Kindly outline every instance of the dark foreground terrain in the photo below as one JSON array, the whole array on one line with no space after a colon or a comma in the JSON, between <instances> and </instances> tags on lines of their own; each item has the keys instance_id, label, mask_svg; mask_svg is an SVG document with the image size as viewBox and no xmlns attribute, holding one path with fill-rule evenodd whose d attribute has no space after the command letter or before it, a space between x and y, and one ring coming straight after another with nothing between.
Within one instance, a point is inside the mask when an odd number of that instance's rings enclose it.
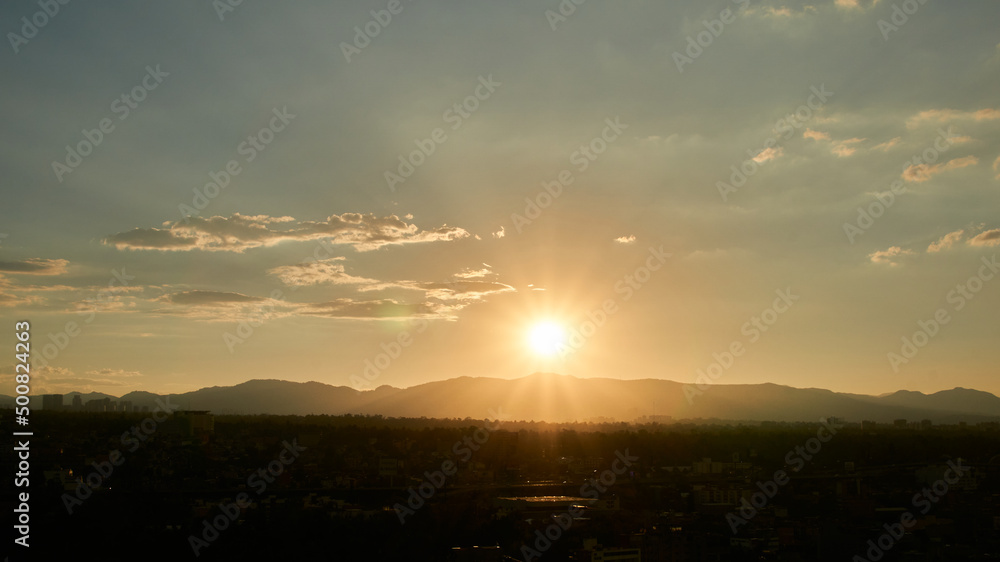
<instances>
[{"instance_id":1,"label":"dark foreground terrain","mask_svg":"<svg viewBox=\"0 0 1000 562\"><path fill-rule=\"evenodd\" d=\"M389 419L352 416L213 416L208 413L94 413L41 411L33 414L30 443L30 549L7 543L10 560L42 559L42 555L98 556L106 560L590 560L639 561L774 560L984 560L1000 557L1000 434L997 424L943 426L899 420L895 424L847 423L758 424L714 423L552 424L488 420ZM11 519L18 504L8 483L4 509Z\"/></svg>"}]
</instances>

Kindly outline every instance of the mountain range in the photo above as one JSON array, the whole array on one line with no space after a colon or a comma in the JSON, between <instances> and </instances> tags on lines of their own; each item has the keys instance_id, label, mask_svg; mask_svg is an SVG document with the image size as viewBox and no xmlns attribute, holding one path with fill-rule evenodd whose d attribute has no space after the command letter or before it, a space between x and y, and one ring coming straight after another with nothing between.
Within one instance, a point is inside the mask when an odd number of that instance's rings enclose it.
<instances>
[{"instance_id":1,"label":"mountain range","mask_svg":"<svg viewBox=\"0 0 1000 562\"><path fill-rule=\"evenodd\" d=\"M674 420L815 421L822 417L834 416L850 422L869 420L887 423L899 418L914 421L928 419L936 423L1000 421L1000 398L990 393L961 387L929 394L903 390L879 396L841 393L815 388L796 388L774 384L714 385L698 388L693 385L658 379L623 380L606 378L583 378L547 373L538 373L515 379L461 377L402 388L384 386L364 391L316 382L295 382L279 380L252 380L232 386L217 386L169 396L171 402L182 409L207 410L217 414L339 415L356 414L408 417L492 419L499 415L508 420L529 420L558 422L589 421L634 421L640 418L662 420L668 415ZM119 397L98 393L83 394L83 401L102 398L131 401L134 405L155 408L159 395L138 390ZM0 395L0 407L13 407L12 397ZM33 407L40 406L40 400L33 400Z\"/></svg>"}]
</instances>

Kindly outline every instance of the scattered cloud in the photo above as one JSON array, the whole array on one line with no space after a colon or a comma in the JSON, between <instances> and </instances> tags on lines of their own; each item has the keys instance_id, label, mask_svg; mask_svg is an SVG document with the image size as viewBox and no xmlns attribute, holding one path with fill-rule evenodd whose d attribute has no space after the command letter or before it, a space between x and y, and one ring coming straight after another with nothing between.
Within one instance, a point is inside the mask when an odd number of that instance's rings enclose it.
<instances>
[{"instance_id":1,"label":"scattered cloud","mask_svg":"<svg viewBox=\"0 0 1000 562\"><path fill-rule=\"evenodd\" d=\"M294 265L282 266L270 269L268 273L276 276L285 284L289 286L304 286L322 284L366 284L377 283L377 280L361 277L353 276L345 272L345 266L340 262L346 259L342 256L328 259L301 263Z\"/></svg>"},{"instance_id":2,"label":"scattered cloud","mask_svg":"<svg viewBox=\"0 0 1000 562\"><path fill-rule=\"evenodd\" d=\"M839 142L832 148L832 152L839 157L847 157L852 155L856 152L857 148L849 145L857 144L867 139L861 138L851 138Z\"/></svg>"},{"instance_id":3,"label":"scattered cloud","mask_svg":"<svg viewBox=\"0 0 1000 562\"><path fill-rule=\"evenodd\" d=\"M103 242L122 250L146 250L179 251L197 250L241 252L251 248L270 246L286 241L324 240L332 244L353 246L356 251L367 251L390 245L456 240L471 236L465 229L445 225L431 230L421 230L416 226L394 215L380 218L372 214L346 213L339 215L332 215L323 221L297 221L290 217L248 216L237 214L227 217L215 216L210 218L190 217L185 221L164 224L164 228L139 228L107 236Z\"/></svg>"},{"instance_id":4,"label":"scattered cloud","mask_svg":"<svg viewBox=\"0 0 1000 562\"><path fill-rule=\"evenodd\" d=\"M462 307L451 306L440 303L427 303L405 304L392 299L388 299L361 301L348 298L343 298L325 302L302 305L298 310L298 314L336 319L371 320L421 318L442 318L451 320L455 319L454 312Z\"/></svg>"},{"instance_id":5,"label":"scattered cloud","mask_svg":"<svg viewBox=\"0 0 1000 562\"><path fill-rule=\"evenodd\" d=\"M990 108L987 108L976 111L961 111L949 109L933 109L920 112L907 120L907 128L914 128L926 122L942 123L959 120L984 121L995 120L1000 119L1000 110Z\"/></svg>"},{"instance_id":6,"label":"scattered cloud","mask_svg":"<svg viewBox=\"0 0 1000 562\"><path fill-rule=\"evenodd\" d=\"M885 250L879 250L868 255L872 263L882 263L894 266L898 265L898 259L905 256L913 255L915 253L910 250L904 250L897 246L893 246Z\"/></svg>"},{"instance_id":7,"label":"scattered cloud","mask_svg":"<svg viewBox=\"0 0 1000 562\"><path fill-rule=\"evenodd\" d=\"M962 168L974 165L978 163L978 158L974 156L967 156L965 157L953 159L946 163L931 165L925 164L915 165L911 165L904 170L902 176L906 181L917 182L925 182L935 175L949 170Z\"/></svg>"},{"instance_id":8,"label":"scattered cloud","mask_svg":"<svg viewBox=\"0 0 1000 562\"><path fill-rule=\"evenodd\" d=\"M614 242L625 245L633 244L636 240L636 237L633 235L628 235L626 236L621 236L614 239Z\"/></svg>"},{"instance_id":9,"label":"scattered cloud","mask_svg":"<svg viewBox=\"0 0 1000 562\"><path fill-rule=\"evenodd\" d=\"M753 159L756 163L761 164L773 160L783 155L784 151L783 147L769 147L759 152Z\"/></svg>"},{"instance_id":10,"label":"scattered cloud","mask_svg":"<svg viewBox=\"0 0 1000 562\"><path fill-rule=\"evenodd\" d=\"M880 150L884 152L889 150L898 145L901 141L901 137L897 136L890 140L879 144L873 147L872 146L872 150Z\"/></svg>"},{"instance_id":11,"label":"scattered cloud","mask_svg":"<svg viewBox=\"0 0 1000 562\"><path fill-rule=\"evenodd\" d=\"M483 278L489 275L494 275L490 267L484 264L484 268L474 270L470 268L465 268L460 272L454 275L456 278L463 279L478 279Z\"/></svg>"},{"instance_id":12,"label":"scattered cloud","mask_svg":"<svg viewBox=\"0 0 1000 562\"><path fill-rule=\"evenodd\" d=\"M505 237L505 230L504 226L501 226L499 230L495 232L492 233L493 238L499 239Z\"/></svg>"},{"instance_id":13,"label":"scattered cloud","mask_svg":"<svg viewBox=\"0 0 1000 562\"><path fill-rule=\"evenodd\" d=\"M265 298L245 295L239 293L206 291L195 290L169 294L164 296L163 300L167 301L174 304L204 306L239 304L265 301Z\"/></svg>"},{"instance_id":14,"label":"scattered cloud","mask_svg":"<svg viewBox=\"0 0 1000 562\"><path fill-rule=\"evenodd\" d=\"M90 370L81 375L75 374L72 370L62 367L45 366L32 368L32 394L36 395L47 394L67 394L71 392L82 392L82 393L115 391L116 388L135 384L134 378L143 376L140 372L117 369L110 369ZM14 376L3 376L0 385L0 393L14 395ZM0 369L0 375L14 374L14 365L8 365ZM71 398L64 397L65 404L71 404ZM118 390L115 394L123 392Z\"/></svg>"},{"instance_id":15,"label":"scattered cloud","mask_svg":"<svg viewBox=\"0 0 1000 562\"><path fill-rule=\"evenodd\" d=\"M34 275L43 275L48 276L65 274L68 261L64 259L54 259L30 258L25 260L0 262L0 272L11 274Z\"/></svg>"},{"instance_id":16,"label":"scattered cloud","mask_svg":"<svg viewBox=\"0 0 1000 562\"><path fill-rule=\"evenodd\" d=\"M939 240L929 245L926 252L934 253L951 248L953 245L961 240L964 234L964 230L959 230L948 233L939 239Z\"/></svg>"},{"instance_id":17,"label":"scattered cloud","mask_svg":"<svg viewBox=\"0 0 1000 562\"><path fill-rule=\"evenodd\" d=\"M1000 228L994 229L983 232L968 240L969 245L981 247L988 247L1000 245Z\"/></svg>"},{"instance_id":18,"label":"scattered cloud","mask_svg":"<svg viewBox=\"0 0 1000 562\"><path fill-rule=\"evenodd\" d=\"M818 131L813 130L807 127L803 134L803 138L805 138L819 141L820 140L830 140L830 136L829 133Z\"/></svg>"}]
</instances>

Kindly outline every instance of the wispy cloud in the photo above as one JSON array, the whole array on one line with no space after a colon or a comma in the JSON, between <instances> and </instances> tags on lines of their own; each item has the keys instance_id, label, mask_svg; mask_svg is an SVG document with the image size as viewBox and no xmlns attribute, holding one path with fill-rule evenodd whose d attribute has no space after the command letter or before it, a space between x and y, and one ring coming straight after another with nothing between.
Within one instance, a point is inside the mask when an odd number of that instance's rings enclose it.
<instances>
[{"instance_id":1,"label":"wispy cloud","mask_svg":"<svg viewBox=\"0 0 1000 562\"><path fill-rule=\"evenodd\" d=\"M932 165L923 164L915 165L911 165L904 170L902 176L906 181L917 182L923 182L927 181L937 174L950 170L962 168L974 165L978 163L978 158L974 156L965 156L967 157L957 158L944 163Z\"/></svg>"},{"instance_id":2,"label":"wispy cloud","mask_svg":"<svg viewBox=\"0 0 1000 562\"><path fill-rule=\"evenodd\" d=\"M1000 228L994 229L983 232L968 240L969 245L981 247L988 247L1000 245Z\"/></svg>"},{"instance_id":3,"label":"wispy cloud","mask_svg":"<svg viewBox=\"0 0 1000 562\"><path fill-rule=\"evenodd\" d=\"M217 216L209 218L189 217L187 221L165 223L163 228L139 228L105 237L104 242L119 249L136 250L184 251L195 250L239 252L252 248L274 245L286 241L328 240L331 244L350 245L358 251L369 251L388 245L395 245L456 240L471 236L465 229L445 225L431 230L421 230L416 226L394 215L380 218L372 214L347 213L340 215L332 215L324 221L297 221L290 217L248 216L237 214L227 217Z\"/></svg>"},{"instance_id":4,"label":"wispy cloud","mask_svg":"<svg viewBox=\"0 0 1000 562\"><path fill-rule=\"evenodd\" d=\"M986 108L975 111L962 111L950 109L934 109L922 111L907 120L907 127L912 128L916 127L926 122L930 122L938 124L958 120L987 121L1000 119L1000 110L991 108Z\"/></svg>"},{"instance_id":5,"label":"wispy cloud","mask_svg":"<svg viewBox=\"0 0 1000 562\"><path fill-rule=\"evenodd\" d=\"M803 134L803 138L805 138L819 141L820 140L830 140L830 136L829 133L813 130L807 127Z\"/></svg>"},{"instance_id":6,"label":"wispy cloud","mask_svg":"<svg viewBox=\"0 0 1000 562\"><path fill-rule=\"evenodd\" d=\"M345 267L341 262L346 259L342 256L329 259L271 268L268 273L276 276L285 284L289 286L302 286L322 284L366 284L377 283L377 280L346 274Z\"/></svg>"},{"instance_id":7,"label":"wispy cloud","mask_svg":"<svg viewBox=\"0 0 1000 562\"><path fill-rule=\"evenodd\" d=\"M868 255L872 263L883 264L894 266L898 265L898 260L905 256L913 255L915 253L910 250L905 250L897 246L893 246L885 250L879 250Z\"/></svg>"},{"instance_id":8,"label":"wispy cloud","mask_svg":"<svg viewBox=\"0 0 1000 562\"><path fill-rule=\"evenodd\" d=\"M901 137L897 136L890 140L879 144L872 147L872 150L880 150L885 152L889 150L898 145L901 141Z\"/></svg>"},{"instance_id":9,"label":"wispy cloud","mask_svg":"<svg viewBox=\"0 0 1000 562\"><path fill-rule=\"evenodd\" d=\"M0 262L0 272L11 274L36 275L61 275L66 273L66 269L69 262L64 259L53 259L31 258L24 260Z\"/></svg>"},{"instance_id":10,"label":"wispy cloud","mask_svg":"<svg viewBox=\"0 0 1000 562\"><path fill-rule=\"evenodd\" d=\"M949 233L940 238L939 240L929 245L926 252L934 253L951 248L956 243L962 240L965 230L958 230Z\"/></svg>"},{"instance_id":11,"label":"wispy cloud","mask_svg":"<svg viewBox=\"0 0 1000 562\"><path fill-rule=\"evenodd\" d=\"M839 157L847 157L853 155L858 149L852 145L862 142L867 139L861 138L852 138L837 142L831 151Z\"/></svg>"},{"instance_id":12,"label":"wispy cloud","mask_svg":"<svg viewBox=\"0 0 1000 562\"><path fill-rule=\"evenodd\" d=\"M753 159L757 164L762 164L780 157L784 154L784 147L769 147L759 152Z\"/></svg>"}]
</instances>

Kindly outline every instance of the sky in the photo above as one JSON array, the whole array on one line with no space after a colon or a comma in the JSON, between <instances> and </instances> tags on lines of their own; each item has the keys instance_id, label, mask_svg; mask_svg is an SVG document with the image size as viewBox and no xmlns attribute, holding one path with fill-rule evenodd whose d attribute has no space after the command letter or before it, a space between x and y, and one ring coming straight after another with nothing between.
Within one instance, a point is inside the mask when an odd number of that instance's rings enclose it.
<instances>
[{"instance_id":1,"label":"sky","mask_svg":"<svg viewBox=\"0 0 1000 562\"><path fill-rule=\"evenodd\" d=\"M408 386L461 376L516 378L541 371L578 376L731 384L771 383L874 395L902 389L932 392L959 386L1000 393L996 356L1000 302L1000 33L996 0L678 1L445 2L437 0L272 3L207 1L195 3L7 2L0 9L4 85L0 92L0 310L4 319L1 393L14 394L16 322L29 322L33 392L177 393L257 379L314 381L363 389Z\"/></svg>"}]
</instances>

